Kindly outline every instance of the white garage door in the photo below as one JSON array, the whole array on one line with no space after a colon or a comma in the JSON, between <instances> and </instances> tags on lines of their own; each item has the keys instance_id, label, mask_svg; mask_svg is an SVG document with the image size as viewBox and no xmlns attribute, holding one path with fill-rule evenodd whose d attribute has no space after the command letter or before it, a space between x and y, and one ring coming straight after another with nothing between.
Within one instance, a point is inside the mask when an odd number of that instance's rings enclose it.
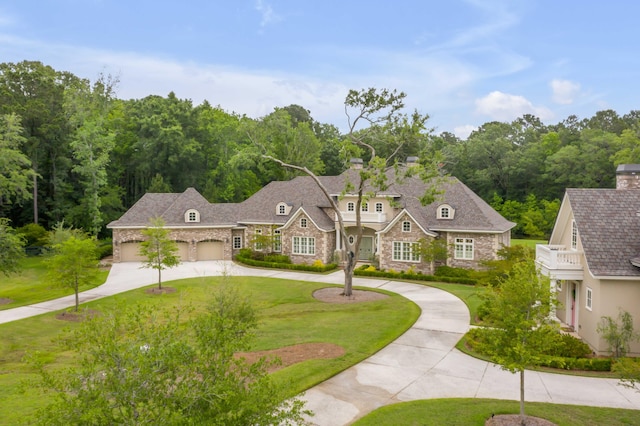
<instances>
[{"instance_id":1,"label":"white garage door","mask_svg":"<svg viewBox=\"0 0 640 426\"><path fill-rule=\"evenodd\" d=\"M189 243L187 242L177 241L178 253L179 258L182 262L186 262L189 261Z\"/></svg>"},{"instance_id":2,"label":"white garage door","mask_svg":"<svg viewBox=\"0 0 640 426\"><path fill-rule=\"evenodd\" d=\"M145 261L146 259L142 256L139 253L140 246L140 242L133 241L135 242L125 242L121 243L120 248L120 254L121 262L136 262Z\"/></svg>"},{"instance_id":3,"label":"white garage door","mask_svg":"<svg viewBox=\"0 0 640 426\"><path fill-rule=\"evenodd\" d=\"M206 260L223 260L223 243L219 241L204 241L198 243L197 248L197 260L201 261Z\"/></svg>"}]
</instances>

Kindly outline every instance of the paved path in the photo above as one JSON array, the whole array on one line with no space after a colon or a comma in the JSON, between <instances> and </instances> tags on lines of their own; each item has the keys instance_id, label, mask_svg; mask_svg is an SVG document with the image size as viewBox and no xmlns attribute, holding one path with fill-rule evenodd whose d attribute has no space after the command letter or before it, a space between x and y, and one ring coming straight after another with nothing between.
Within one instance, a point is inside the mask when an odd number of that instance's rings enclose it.
<instances>
[{"instance_id":1,"label":"paved path","mask_svg":"<svg viewBox=\"0 0 640 426\"><path fill-rule=\"evenodd\" d=\"M371 357L307 391L303 398L315 415L310 421L317 426L347 425L377 408L391 403L421 399L462 397L519 400L519 380L517 375L503 371L497 366L468 356L455 349L455 344L469 328L469 313L465 304L454 296L441 290L415 284L354 277L354 285L388 290L402 295L420 306L422 313L414 325L398 339ZM623 408L640 409L640 394L618 385L618 380L589 378L527 371L525 375L527 401ZM229 262L212 262L187 263L163 272L163 282L181 278L227 274L232 275L263 276L339 284L343 282L343 272L321 275L246 268ZM81 294L81 301L86 302L157 282L157 272L139 268L139 263L120 263L113 266L105 284ZM0 311L0 323L7 322L73 306L75 299L71 296L26 307Z\"/></svg>"}]
</instances>

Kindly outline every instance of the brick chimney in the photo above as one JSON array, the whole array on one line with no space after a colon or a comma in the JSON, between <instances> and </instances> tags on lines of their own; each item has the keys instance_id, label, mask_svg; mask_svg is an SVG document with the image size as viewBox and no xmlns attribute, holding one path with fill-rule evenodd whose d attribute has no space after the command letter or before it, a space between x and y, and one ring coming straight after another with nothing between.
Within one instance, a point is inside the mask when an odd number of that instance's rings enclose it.
<instances>
[{"instance_id":1,"label":"brick chimney","mask_svg":"<svg viewBox=\"0 0 640 426\"><path fill-rule=\"evenodd\" d=\"M616 189L640 189L640 164L622 164L617 167L616 174Z\"/></svg>"}]
</instances>

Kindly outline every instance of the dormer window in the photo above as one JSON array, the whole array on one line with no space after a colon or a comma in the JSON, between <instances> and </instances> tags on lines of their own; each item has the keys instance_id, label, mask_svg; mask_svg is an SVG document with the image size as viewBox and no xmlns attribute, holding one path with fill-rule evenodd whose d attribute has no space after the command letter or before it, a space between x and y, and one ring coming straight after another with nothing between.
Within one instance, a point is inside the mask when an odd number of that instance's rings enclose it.
<instances>
[{"instance_id":1,"label":"dormer window","mask_svg":"<svg viewBox=\"0 0 640 426\"><path fill-rule=\"evenodd\" d=\"M287 215L289 214L292 207L290 204L284 202L280 202L276 207L276 215Z\"/></svg>"},{"instance_id":2,"label":"dormer window","mask_svg":"<svg viewBox=\"0 0 640 426\"><path fill-rule=\"evenodd\" d=\"M437 218L440 219L453 219L455 211L454 210L450 205L444 204L440 206L439 205L437 212Z\"/></svg>"},{"instance_id":3,"label":"dormer window","mask_svg":"<svg viewBox=\"0 0 640 426\"><path fill-rule=\"evenodd\" d=\"M185 214L184 218L186 223L196 223L200 222L200 213L196 210L194 209L190 209L185 212Z\"/></svg>"}]
</instances>

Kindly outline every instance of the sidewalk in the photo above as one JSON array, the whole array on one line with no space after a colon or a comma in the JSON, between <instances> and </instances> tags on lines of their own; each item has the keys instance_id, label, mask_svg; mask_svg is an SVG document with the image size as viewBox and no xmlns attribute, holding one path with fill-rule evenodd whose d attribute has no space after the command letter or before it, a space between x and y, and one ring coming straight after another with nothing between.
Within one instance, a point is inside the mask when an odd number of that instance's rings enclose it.
<instances>
[{"instance_id":1,"label":"sidewalk","mask_svg":"<svg viewBox=\"0 0 640 426\"><path fill-rule=\"evenodd\" d=\"M403 401L437 398L486 398L519 400L519 376L503 371L496 365L467 356L455 349L455 344L469 328L469 313L465 304L454 296L442 290L415 284L354 277L354 286L384 289L400 294L418 305L423 310L415 324L397 340L369 358L307 391L303 398L315 415L310 421L317 426L335 426L348 424L381 406ZM640 394L618 385L618 380L582 377L527 371L525 375L525 396L528 401L635 409L640 410ZM340 284L344 278L342 271L325 275L246 268L229 262L208 261L182 264L175 268L163 271L163 281L192 277L219 275L260 276ZM157 282L157 270L140 269L140 263L114 264L105 284L79 295L82 303L152 284ZM74 296L63 298L30 306L0 311L0 323L7 322L65 308L74 305Z\"/></svg>"}]
</instances>

